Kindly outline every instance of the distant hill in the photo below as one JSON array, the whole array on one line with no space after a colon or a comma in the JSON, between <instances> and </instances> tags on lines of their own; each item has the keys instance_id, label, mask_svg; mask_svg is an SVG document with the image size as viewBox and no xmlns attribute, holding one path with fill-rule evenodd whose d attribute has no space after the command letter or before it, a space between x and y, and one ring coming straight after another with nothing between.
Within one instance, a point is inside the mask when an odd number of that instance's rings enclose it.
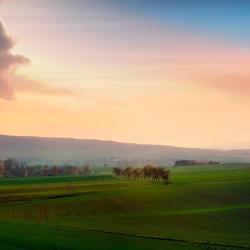
<instances>
[{"instance_id":1,"label":"distant hill","mask_svg":"<svg viewBox=\"0 0 250 250\"><path fill-rule=\"evenodd\" d=\"M11 157L20 160L25 161L30 164L76 164L89 163L96 166L111 165L122 165L126 164L135 165L139 165L151 162L151 163L173 165L176 160L188 159L192 160L209 161L236 162L250 162L250 150L228 150L230 151L207 149L186 148L157 145L150 145L127 143L123 143L112 141L91 140L83 139L61 138L30 137L20 136L12 136L0 135L0 159L5 159Z\"/></svg>"}]
</instances>

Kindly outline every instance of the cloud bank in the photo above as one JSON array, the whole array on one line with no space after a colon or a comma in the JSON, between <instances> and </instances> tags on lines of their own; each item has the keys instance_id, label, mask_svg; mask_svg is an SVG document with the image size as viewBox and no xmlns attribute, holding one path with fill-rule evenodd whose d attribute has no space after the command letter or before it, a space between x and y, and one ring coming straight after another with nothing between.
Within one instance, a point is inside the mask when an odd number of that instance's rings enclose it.
<instances>
[{"instance_id":1,"label":"cloud bank","mask_svg":"<svg viewBox=\"0 0 250 250\"><path fill-rule=\"evenodd\" d=\"M0 23L0 98L9 100L14 98L14 95L15 91L11 83L10 84L6 78L6 74L10 72L11 71L15 72L14 71L17 67L21 65L29 63L29 59L21 55L15 55L11 53L11 49L13 48L14 44L13 40L7 35L1 22Z\"/></svg>"},{"instance_id":2,"label":"cloud bank","mask_svg":"<svg viewBox=\"0 0 250 250\"><path fill-rule=\"evenodd\" d=\"M24 76L15 75L15 71L19 66L27 64L30 62L29 58L22 55L16 55L11 52L14 45L13 39L7 35L7 34L0 20L0 99L9 100L14 100L16 92L21 92L39 95L54 96L73 96L77 95L71 90L66 88L55 88L51 87L46 84L35 81L28 78Z\"/></svg>"}]
</instances>

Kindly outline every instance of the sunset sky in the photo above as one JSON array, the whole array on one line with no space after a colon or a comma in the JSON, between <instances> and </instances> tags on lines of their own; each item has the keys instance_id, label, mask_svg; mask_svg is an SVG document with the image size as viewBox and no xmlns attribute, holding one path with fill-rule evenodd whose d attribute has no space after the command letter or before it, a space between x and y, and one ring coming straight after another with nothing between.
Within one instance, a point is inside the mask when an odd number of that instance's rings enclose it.
<instances>
[{"instance_id":1,"label":"sunset sky","mask_svg":"<svg viewBox=\"0 0 250 250\"><path fill-rule=\"evenodd\" d=\"M241 148L250 147L250 0L191 1L187 0L65 0L1 0L0 8L0 134L85 138L192 147Z\"/></svg>"}]
</instances>

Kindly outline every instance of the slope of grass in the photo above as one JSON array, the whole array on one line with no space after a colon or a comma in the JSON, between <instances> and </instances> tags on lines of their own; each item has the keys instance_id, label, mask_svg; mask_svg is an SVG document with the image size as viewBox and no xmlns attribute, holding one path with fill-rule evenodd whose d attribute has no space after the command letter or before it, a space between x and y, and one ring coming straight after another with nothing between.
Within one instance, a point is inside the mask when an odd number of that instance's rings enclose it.
<instances>
[{"instance_id":1,"label":"slope of grass","mask_svg":"<svg viewBox=\"0 0 250 250\"><path fill-rule=\"evenodd\" d=\"M166 186L161 183L118 179L106 175L91 177L46 177L0 180L0 224L5 226L0 226L0 242L8 242L8 233L3 229L6 227L13 237L17 235L14 241L21 245L30 244L35 247L41 241L40 249L45 249L47 245L43 241L44 237L51 244L50 249L116 249L142 249L224 249L230 244L234 250L243 247L250 247L250 171L247 167L231 166L221 166L215 170L213 165L198 169L196 167L173 169L172 174L171 184ZM29 236L25 233L22 243L18 238L22 232L15 228L15 224L19 227L29 228ZM187 242L169 241L164 241L157 238L188 241ZM35 234L36 230L42 234L38 238ZM82 240L87 244L85 248L81 245ZM143 236L147 238L133 237L127 235ZM20 249L10 245L8 249ZM60 237L65 237L68 241L64 242ZM225 247L212 245L221 243ZM112 232L116 234L106 234L102 232ZM201 245L196 242L207 243Z\"/></svg>"},{"instance_id":2,"label":"slope of grass","mask_svg":"<svg viewBox=\"0 0 250 250\"><path fill-rule=\"evenodd\" d=\"M235 247L189 242L181 241L167 240L156 238L148 238L131 235L125 235L86 230L76 230L52 227L47 225L42 225L22 223L5 223L0 223L0 239L1 249L8 250L59 250L73 250L92 249L115 250L125 250L129 249L144 250L180 250L184 249L191 250L211 250L215 249L220 250L226 250L235 249Z\"/></svg>"},{"instance_id":3,"label":"slope of grass","mask_svg":"<svg viewBox=\"0 0 250 250\"><path fill-rule=\"evenodd\" d=\"M86 181L101 180L110 180L114 178L109 174L110 175L106 175L80 176L43 176L33 177L13 178L4 178L0 179L0 185L16 185L33 184L37 184L62 183Z\"/></svg>"}]
</instances>

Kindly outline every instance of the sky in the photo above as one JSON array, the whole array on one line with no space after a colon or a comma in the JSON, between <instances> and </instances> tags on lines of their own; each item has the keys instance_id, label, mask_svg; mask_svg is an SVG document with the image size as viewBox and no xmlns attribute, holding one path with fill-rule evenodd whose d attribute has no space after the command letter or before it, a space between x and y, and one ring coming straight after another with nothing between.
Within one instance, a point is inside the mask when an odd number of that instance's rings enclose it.
<instances>
[{"instance_id":1,"label":"sky","mask_svg":"<svg viewBox=\"0 0 250 250\"><path fill-rule=\"evenodd\" d=\"M206 1L184 0L70 0L0 0L0 134L83 138L190 147L219 148L250 148L250 0L215 0Z\"/></svg>"}]
</instances>

